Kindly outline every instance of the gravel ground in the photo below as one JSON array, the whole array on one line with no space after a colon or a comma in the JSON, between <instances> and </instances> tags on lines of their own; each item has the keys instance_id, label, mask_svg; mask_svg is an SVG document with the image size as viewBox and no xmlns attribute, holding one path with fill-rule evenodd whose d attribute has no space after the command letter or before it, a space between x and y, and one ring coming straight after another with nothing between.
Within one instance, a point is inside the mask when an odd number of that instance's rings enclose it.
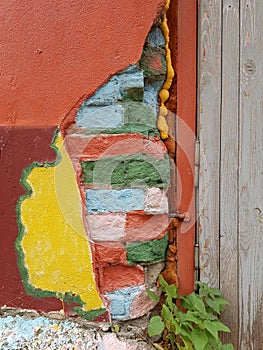
<instances>
[{"instance_id":1,"label":"gravel ground","mask_svg":"<svg viewBox=\"0 0 263 350\"><path fill-rule=\"evenodd\" d=\"M0 350L57 350L146 350L154 349L149 344L138 337L139 330L124 333L120 331L117 335L114 333L110 332L110 328L102 329L87 328L75 322L67 320L53 320L43 317L29 318L25 316L10 316L0 317Z\"/></svg>"}]
</instances>

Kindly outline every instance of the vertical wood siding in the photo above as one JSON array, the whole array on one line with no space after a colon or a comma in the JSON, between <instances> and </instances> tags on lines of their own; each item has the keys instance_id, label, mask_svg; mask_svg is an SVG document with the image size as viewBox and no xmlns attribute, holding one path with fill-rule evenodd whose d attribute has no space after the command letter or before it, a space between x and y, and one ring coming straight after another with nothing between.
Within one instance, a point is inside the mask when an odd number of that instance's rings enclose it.
<instances>
[{"instance_id":1,"label":"vertical wood siding","mask_svg":"<svg viewBox=\"0 0 263 350\"><path fill-rule=\"evenodd\" d=\"M199 97L198 120L201 156L199 200L200 248L201 279L222 289L230 304L223 318L232 330L231 336L227 336L225 340L233 342L235 349L263 349L263 177L263 22L263 8L260 0L200 0L199 17L199 35L198 44L199 64L198 83Z\"/></svg>"}]
</instances>

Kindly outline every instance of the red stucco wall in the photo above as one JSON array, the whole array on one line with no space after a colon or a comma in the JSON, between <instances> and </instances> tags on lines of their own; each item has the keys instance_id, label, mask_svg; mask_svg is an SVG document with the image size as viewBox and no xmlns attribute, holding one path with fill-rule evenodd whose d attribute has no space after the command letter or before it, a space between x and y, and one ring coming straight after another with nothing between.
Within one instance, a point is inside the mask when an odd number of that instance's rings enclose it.
<instances>
[{"instance_id":1,"label":"red stucco wall","mask_svg":"<svg viewBox=\"0 0 263 350\"><path fill-rule=\"evenodd\" d=\"M139 60L145 38L153 22L163 5L163 0L125 0L121 1L113 0L94 1L88 0L59 0L31 1L9 0L1 3L0 40L1 49L0 54L1 69L0 82L0 125L23 126L49 126L59 124L79 99L86 97L94 92L107 78L128 65Z\"/></svg>"}]
</instances>

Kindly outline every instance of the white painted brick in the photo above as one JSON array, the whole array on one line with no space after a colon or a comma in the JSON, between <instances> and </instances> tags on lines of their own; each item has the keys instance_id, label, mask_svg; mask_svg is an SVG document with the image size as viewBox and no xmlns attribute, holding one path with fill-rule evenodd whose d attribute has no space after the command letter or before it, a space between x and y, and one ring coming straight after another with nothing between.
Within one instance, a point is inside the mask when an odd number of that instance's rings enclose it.
<instances>
[{"instance_id":1,"label":"white painted brick","mask_svg":"<svg viewBox=\"0 0 263 350\"><path fill-rule=\"evenodd\" d=\"M163 214L168 213L168 202L166 194L166 190L161 189L153 187L147 189L145 194L144 209L145 213L150 214Z\"/></svg>"}]
</instances>

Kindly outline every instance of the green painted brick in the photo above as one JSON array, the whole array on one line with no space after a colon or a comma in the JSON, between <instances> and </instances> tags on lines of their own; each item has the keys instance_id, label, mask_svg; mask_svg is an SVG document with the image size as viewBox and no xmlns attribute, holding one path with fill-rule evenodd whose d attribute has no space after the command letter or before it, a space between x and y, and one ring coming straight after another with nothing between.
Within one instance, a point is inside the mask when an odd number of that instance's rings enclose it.
<instances>
[{"instance_id":1,"label":"green painted brick","mask_svg":"<svg viewBox=\"0 0 263 350\"><path fill-rule=\"evenodd\" d=\"M129 187L137 183L144 183L148 186L153 187L153 186L162 188L170 185L170 165L169 160L166 154L164 160L155 160L149 157L145 159L140 159L127 162L127 179L126 183Z\"/></svg>"},{"instance_id":2,"label":"green painted brick","mask_svg":"<svg viewBox=\"0 0 263 350\"><path fill-rule=\"evenodd\" d=\"M127 260L129 264L138 263L152 263L162 261L164 260L167 254L168 240L168 235L166 234L163 239L148 241L150 242L140 242L136 243L136 242L128 244L126 247L127 256Z\"/></svg>"},{"instance_id":3,"label":"green painted brick","mask_svg":"<svg viewBox=\"0 0 263 350\"><path fill-rule=\"evenodd\" d=\"M142 88L129 88L122 92L122 97L123 101L138 101L142 102L143 100L144 93L144 89Z\"/></svg>"},{"instance_id":4,"label":"green painted brick","mask_svg":"<svg viewBox=\"0 0 263 350\"><path fill-rule=\"evenodd\" d=\"M125 123L140 124L146 125L151 128L156 127L157 117L152 108L152 107L140 102L128 101L130 102L123 102L122 105L124 108L124 119Z\"/></svg>"},{"instance_id":5,"label":"green painted brick","mask_svg":"<svg viewBox=\"0 0 263 350\"><path fill-rule=\"evenodd\" d=\"M164 155L164 159L162 160L155 159L148 155L140 153L141 154L125 155L117 157L112 157L95 161L87 161L81 163L82 171L82 181L86 184L90 184L94 183L97 184L112 185L113 188L118 188L131 187L143 185L162 188L170 186L170 164L168 155Z\"/></svg>"},{"instance_id":6,"label":"green painted brick","mask_svg":"<svg viewBox=\"0 0 263 350\"><path fill-rule=\"evenodd\" d=\"M124 163L116 157L111 157L107 159L101 159L97 161L91 161L81 162L82 172L82 181L86 184L108 184L114 187L121 187L119 188L125 187L126 181L126 167Z\"/></svg>"}]
</instances>

